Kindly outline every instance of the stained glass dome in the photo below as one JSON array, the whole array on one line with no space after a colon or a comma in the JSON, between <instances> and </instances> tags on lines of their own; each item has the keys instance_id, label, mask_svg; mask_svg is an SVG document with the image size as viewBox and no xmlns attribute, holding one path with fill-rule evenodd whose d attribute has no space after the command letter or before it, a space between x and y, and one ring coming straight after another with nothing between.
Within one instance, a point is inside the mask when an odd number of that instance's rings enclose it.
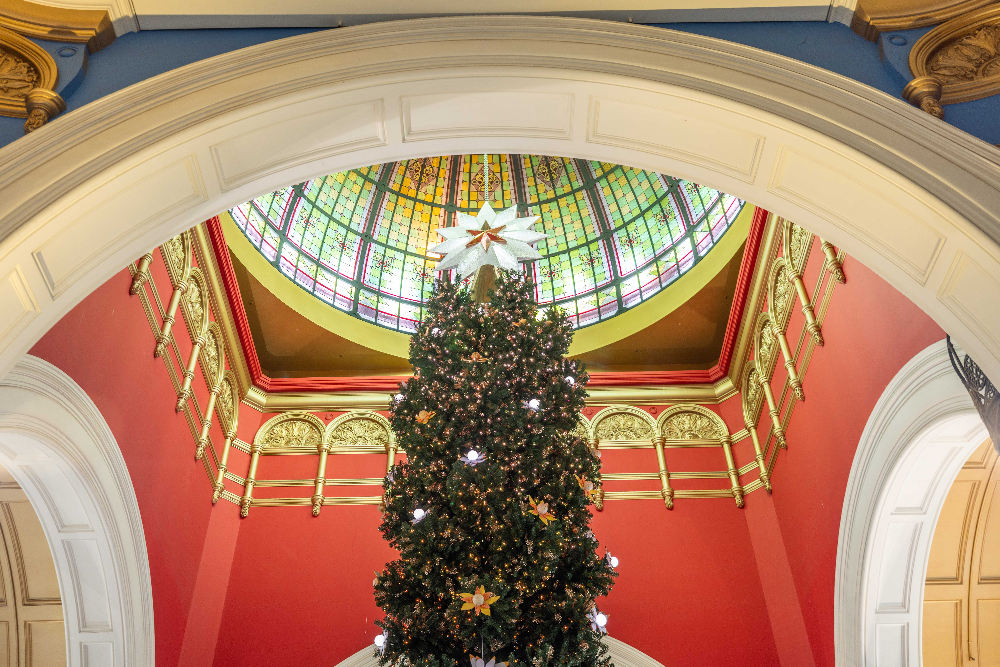
<instances>
[{"instance_id":1,"label":"stained glass dome","mask_svg":"<svg viewBox=\"0 0 1000 667\"><path fill-rule=\"evenodd\" d=\"M705 256L736 219L745 202L696 183L620 165L558 157L526 155L489 155L490 178L483 178L483 155L458 155L386 163L325 176L270 193L229 210L235 222L264 257L287 277L331 306L378 325L406 333L414 332L424 315L424 304L432 292L437 256L425 250L440 241L436 229L453 224L456 210L476 214L484 202L484 190L494 210L516 205L523 215L541 215L537 229L550 235L536 245L542 259L525 265L535 283L538 304L565 308L577 327L589 326L612 317L643 302L675 281Z\"/></svg>"}]
</instances>

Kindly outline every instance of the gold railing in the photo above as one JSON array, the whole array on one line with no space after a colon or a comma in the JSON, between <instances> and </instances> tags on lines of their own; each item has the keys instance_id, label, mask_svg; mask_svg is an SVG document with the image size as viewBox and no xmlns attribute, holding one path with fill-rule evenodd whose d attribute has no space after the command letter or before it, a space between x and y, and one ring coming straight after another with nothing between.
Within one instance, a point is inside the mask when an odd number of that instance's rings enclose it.
<instances>
[{"instance_id":1,"label":"gold railing","mask_svg":"<svg viewBox=\"0 0 1000 667\"><path fill-rule=\"evenodd\" d=\"M169 400L189 424L196 460L202 464L210 484L213 503L223 499L239 506L244 518L254 506L308 506L316 516L324 505L380 504L382 477L326 478L330 457L348 454L382 457L386 471L392 466L398 449L387 418L376 412L361 410L343 412L328 424L311 412L297 410L280 413L260 426L249 444L237 436L241 399L240 385L229 361L233 358L216 316L230 317L218 280L202 274L212 246L195 242L196 228L174 238L158 249L169 280L170 297L165 307L158 285L149 277L154 254L150 252L129 268L133 277L130 293L139 296L153 335L153 355L163 360L176 394ZM588 419L581 414L577 433L598 450L655 449L657 470L636 472L618 471L603 473L595 496L599 510L604 500L660 499L672 510L675 499L732 497L740 508L747 493L770 488L778 451L787 446L785 434L796 402L804 400L806 371L816 347L823 344L822 325L836 282L843 282L842 255L821 239L825 262L811 293L822 297L816 303L802 279L814 237L789 222L777 218L769 234L782 240L765 246L758 270L766 273L766 299L748 299L754 310L744 314L746 331L752 332L753 359L742 365L740 388L744 427L733 434L719 414L697 403L647 409L631 406L607 406ZM316 456L315 475L294 479L263 479L257 474L271 456ZM670 471L668 452L678 448L718 448L721 471ZM678 489L670 482L681 480L728 480L727 488ZM787 339L787 329L796 299L805 317L793 348ZM311 486L311 496L254 497L255 489L295 489ZM753 442L754 460L737 466L732 446L748 438ZM603 490L603 483L660 482L658 490ZM327 487L371 487L375 495L326 496ZM192 345L186 359L176 339L178 311ZM245 477L232 471L231 453L247 457ZM777 396L772 381L781 355L785 379ZM217 418L222 442L220 447L212 433L213 418ZM764 438L757 433L761 417L770 425ZM196 386L207 394L204 407L200 403Z\"/></svg>"}]
</instances>

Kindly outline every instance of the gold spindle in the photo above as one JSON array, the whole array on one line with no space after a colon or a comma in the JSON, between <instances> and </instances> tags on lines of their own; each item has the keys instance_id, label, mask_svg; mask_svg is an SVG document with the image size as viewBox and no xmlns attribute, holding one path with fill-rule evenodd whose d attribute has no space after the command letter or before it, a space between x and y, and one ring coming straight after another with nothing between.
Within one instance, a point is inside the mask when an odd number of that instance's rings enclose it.
<instances>
[{"instance_id":1,"label":"gold spindle","mask_svg":"<svg viewBox=\"0 0 1000 667\"><path fill-rule=\"evenodd\" d=\"M262 446L262 444L255 442L251 447L251 459L248 474L245 483L245 491L241 501L241 517L246 518L249 513L250 507L252 503L252 492L255 482L256 471Z\"/></svg>"},{"instance_id":2,"label":"gold spindle","mask_svg":"<svg viewBox=\"0 0 1000 667\"><path fill-rule=\"evenodd\" d=\"M668 510L672 510L674 493L669 481L669 473L667 469L664 450L665 438L662 436L656 436L652 440L656 450L657 459L659 467L659 476L662 488L661 495Z\"/></svg>"},{"instance_id":3,"label":"gold spindle","mask_svg":"<svg viewBox=\"0 0 1000 667\"><path fill-rule=\"evenodd\" d=\"M180 412L192 394L192 384L201 350L205 342L203 337L199 337L194 343L187 366L183 372L183 382L181 390L178 395L178 399L175 408L175 412Z\"/></svg>"},{"instance_id":4,"label":"gold spindle","mask_svg":"<svg viewBox=\"0 0 1000 667\"><path fill-rule=\"evenodd\" d=\"M770 382L761 375L760 382L767 402L775 436L781 449L787 449L787 445L773 393L770 386Z\"/></svg>"},{"instance_id":5,"label":"gold spindle","mask_svg":"<svg viewBox=\"0 0 1000 667\"><path fill-rule=\"evenodd\" d=\"M222 455L217 473L216 481L214 486L212 503L215 504L221 496L224 489L224 481L227 470L228 459L232 441L235 436L235 431L227 431L224 443Z\"/></svg>"},{"instance_id":6,"label":"gold spindle","mask_svg":"<svg viewBox=\"0 0 1000 667\"><path fill-rule=\"evenodd\" d=\"M763 453L756 430L756 426L746 422L746 427L750 435L753 445L755 453L755 459L758 465L759 471L759 477L766 491L770 493L772 489L768 471L764 458Z\"/></svg>"},{"instance_id":7,"label":"gold spindle","mask_svg":"<svg viewBox=\"0 0 1000 667\"><path fill-rule=\"evenodd\" d=\"M319 449L319 459L318 470L315 485L315 492L312 498L312 514L314 517L319 515L322 506L324 502L324 496L325 474L330 445L329 443L321 443Z\"/></svg>"},{"instance_id":8,"label":"gold spindle","mask_svg":"<svg viewBox=\"0 0 1000 667\"><path fill-rule=\"evenodd\" d=\"M600 478L600 473L598 473L598 480L595 481L595 487L594 492L591 496L595 506L595 510L599 511L603 511L603 504L605 496L605 493L602 482ZM599 450L599 439L589 439L588 443L600 459Z\"/></svg>"},{"instance_id":9,"label":"gold spindle","mask_svg":"<svg viewBox=\"0 0 1000 667\"><path fill-rule=\"evenodd\" d=\"M182 279L175 287L166 311L160 332L156 335L156 345L154 351L154 357L160 357L166 349L171 339L171 329L176 317L176 313L180 303L180 300L187 287L187 282Z\"/></svg>"},{"instance_id":10,"label":"gold spindle","mask_svg":"<svg viewBox=\"0 0 1000 667\"><path fill-rule=\"evenodd\" d=\"M821 238L821 243L822 249L826 258L825 267L834 277L838 282L842 284L846 283L846 277L843 271L842 265L837 255L836 249L831 243Z\"/></svg>"},{"instance_id":11,"label":"gold spindle","mask_svg":"<svg viewBox=\"0 0 1000 667\"><path fill-rule=\"evenodd\" d=\"M130 295L137 295L149 276L148 269L153 257L152 252L142 256L137 263L136 270L133 276L129 291Z\"/></svg>"},{"instance_id":12,"label":"gold spindle","mask_svg":"<svg viewBox=\"0 0 1000 667\"><path fill-rule=\"evenodd\" d=\"M743 490L740 484L734 458L732 452L732 438L728 434L722 437L722 444L728 467L728 472L732 485L732 492L738 508L744 507Z\"/></svg>"},{"instance_id":13,"label":"gold spindle","mask_svg":"<svg viewBox=\"0 0 1000 667\"><path fill-rule=\"evenodd\" d=\"M778 340L781 351L784 358L784 365L787 371L790 384L795 394L798 399L804 401L804 392L803 387L795 366L795 362L790 349L785 332L778 327L774 319L772 319L774 333Z\"/></svg>"},{"instance_id":14,"label":"gold spindle","mask_svg":"<svg viewBox=\"0 0 1000 667\"><path fill-rule=\"evenodd\" d=\"M217 397L221 387L217 385L211 389L206 410L202 419L202 428L197 443L196 456L196 460L201 460L208 443L208 439L212 421L211 420Z\"/></svg>"},{"instance_id":15,"label":"gold spindle","mask_svg":"<svg viewBox=\"0 0 1000 667\"><path fill-rule=\"evenodd\" d=\"M810 333L817 345L822 346L824 342L820 328L815 316L814 310L809 296L801 275L793 274L792 279L802 305L802 311L806 320L806 328Z\"/></svg>"},{"instance_id":16,"label":"gold spindle","mask_svg":"<svg viewBox=\"0 0 1000 667\"><path fill-rule=\"evenodd\" d=\"M395 443L386 443L387 459L387 465L386 469L387 475L391 470L395 461L395 456L397 451L397 447Z\"/></svg>"}]
</instances>

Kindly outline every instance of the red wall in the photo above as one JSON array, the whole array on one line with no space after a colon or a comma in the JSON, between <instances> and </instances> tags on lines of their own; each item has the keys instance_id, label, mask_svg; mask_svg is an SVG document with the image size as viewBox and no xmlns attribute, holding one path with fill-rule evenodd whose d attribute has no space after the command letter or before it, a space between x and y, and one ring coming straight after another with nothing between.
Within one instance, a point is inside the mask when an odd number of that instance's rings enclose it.
<instances>
[{"instance_id":1,"label":"red wall","mask_svg":"<svg viewBox=\"0 0 1000 667\"><path fill-rule=\"evenodd\" d=\"M162 360L153 358L154 339L138 297L130 297L128 291L131 279L127 271L119 273L74 308L37 343L30 353L59 367L77 382L97 405L115 437L131 475L143 521L153 589L156 661L161 667L177 665L211 514L233 512L233 506L224 504L212 509L209 484L203 466L194 462L194 444L185 418L174 410L175 393ZM168 284L159 260L151 267L161 285ZM177 341L186 355L191 343L180 335Z\"/></svg>"},{"instance_id":2,"label":"red wall","mask_svg":"<svg viewBox=\"0 0 1000 667\"><path fill-rule=\"evenodd\" d=\"M772 497L751 493L744 511L731 499L679 499L671 512L659 501L610 501L593 521L596 535L621 561L616 589L600 606L610 615L609 632L667 665L782 665L786 667L833 667L833 579L841 506L854 451L868 415L890 378L917 352L943 336L943 332L911 303L857 262L846 261L847 285L837 285L823 328L826 345L815 350L804 381L807 401L797 405L788 430L789 449L778 456ZM123 271L85 300L50 331L31 352L65 370L94 399L116 437L130 471L142 513L152 576L159 665L269 666L337 663L372 642L379 613L371 594L372 577L394 553L380 540L378 509L372 506L326 506L315 519L307 507L254 508L244 521L233 503L210 504L210 485L201 464L193 460L194 445L184 417L174 412L174 392L162 360L152 358L153 337L138 298L128 296L129 274ZM668 451L670 470L725 470L725 460L717 449ZM309 477L316 457L263 457L259 478ZM650 450L605 450L605 470L655 472L655 458ZM333 456L328 476L380 476L384 457ZM239 437L249 442L266 415L241 407ZM743 426L737 397L718 409L734 432ZM162 296L170 295L164 269L157 254L152 270ZM817 243L805 283L812 289L822 262ZM735 446L738 465L753 460L749 440ZM244 476L249 457L234 450L230 468ZM779 364L774 386L780 396L784 374ZM803 317L796 311L789 331L800 330ZM194 383L203 406L207 395L200 379ZM181 334L177 337L185 358L191 345ZM217 425L212 429L216 443L223 442ZM677 480L676 489L693 483Z\"/></svg>"}]
</instances>

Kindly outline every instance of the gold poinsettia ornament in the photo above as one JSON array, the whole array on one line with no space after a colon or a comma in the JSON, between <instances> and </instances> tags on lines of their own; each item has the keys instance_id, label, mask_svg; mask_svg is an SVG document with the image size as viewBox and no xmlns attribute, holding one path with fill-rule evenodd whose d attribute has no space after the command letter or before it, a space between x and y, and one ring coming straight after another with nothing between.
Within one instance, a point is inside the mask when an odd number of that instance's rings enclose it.
<instances>
[{"instance_id":1,"label":"gold poinsettia ornament","mask_svg":"<svg viewBox=\"0 0 1000 667\"><path fill-rule=\"evenodd\" d=\"M550 512L548 504L543 501L535 502L529 495L528 500L531 508L530 512L538 516L546 526L551 521L555 520L555 516Z\"/></svg>"},{"instance_id":2,"label":"gold poinsettia ornament","mask_svg":"<svg viewBox=\"0 0 1000 667\"><path fill-rule=\"evenodd\" d=\"M491 615L490 608L491 604L497 602L500 598L492 592L487 592L484 586L479 586L471 593L461 593L457 595L464 601L462 611L475 609L476 615L482 613L485 615Z\"/></svg>"},{"instance_id":3,"label":"gold poinsettia ornament","mask_svg":"<svg viewBox=\"0 0 1000 667\"><path fill-rule=\"evenodd\" d=\"M427 424L431 418L435 416L436 412L432 411L422 410L415 416L416 422L423 424Z\"/></svg>"}]
</instances>

